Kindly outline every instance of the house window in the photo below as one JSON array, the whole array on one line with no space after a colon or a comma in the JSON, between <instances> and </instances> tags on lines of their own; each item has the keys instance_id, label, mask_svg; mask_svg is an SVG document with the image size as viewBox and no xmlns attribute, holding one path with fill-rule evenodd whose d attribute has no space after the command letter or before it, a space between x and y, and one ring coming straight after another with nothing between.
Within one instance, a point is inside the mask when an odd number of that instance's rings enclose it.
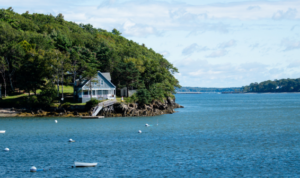
<instances>
[{"instance_id":1,"label":"house window","mask_svg":"<svg viewBox=\"0 0 300 178\"><path fill-rule=\"evenodd\" d=\"M102 79L101 81L101 85L104 85L104 81Z\"/></svg>"},{"instance_id":2,"label":"house window","mask_svg":"<svg viewBox=\"0 0 300 178\"><path fill-rule=\"evenodd\" d=\"M103 90L103 94L106 95L108 94L108 90Z\"/></svg>"},{"instance_id":3,"label":"house window","mask_svg":"<svg viewBox=\"0 0 300 178\"><path fill-rule=\"evenodd\" d=\"M83 95L88 95L88 90L84 90L83 93Z\"/></svg>"},{"instance_id":4,"label":"house window","mask_svg":"<svg viewBox=\"0 0 300 178\"><path fill-rule=\"evenodd\" d=\"M98 95L102 95L103 94L102 90L98 90Z\"/></svg>"},{"instance_id":5,"label":"house window","mask_svg":"<svg viewBox=\"0 0 300 178\"><path fill-rule=\"evenodd\" d=\"M97 85L96 81L94 84L95 85Z\"/></svg>"}]
</instances>

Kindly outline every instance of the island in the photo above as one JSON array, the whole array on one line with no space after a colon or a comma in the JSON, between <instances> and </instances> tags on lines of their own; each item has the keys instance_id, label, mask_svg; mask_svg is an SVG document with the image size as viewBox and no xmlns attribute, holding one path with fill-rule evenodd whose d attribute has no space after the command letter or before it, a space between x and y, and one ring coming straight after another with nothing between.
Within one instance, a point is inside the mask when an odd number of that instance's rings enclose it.
<instances>
[{"instance_id":1,"label":"island","mask_svg":"<svg viewBox=\"0 0 300 178\"><path fill-rule=\"evenodd\" d=\"M15 13L12 8L0 10L0 53L1 95L0 108L9 108L4 111L12 111L19 116L81 116L93 114L95 109L100 111L96 114L108 116L149 116L175 112L174 108L182 107L175 103L175 88L180 88L179 82L174 76L178 69L160 54L142 44L127 39L116 29L109 31L94 27L90 24L78 24L64 20L63 13L56 16L49 14L28 13L28 11L22 14ZM111 105L98 109L101 104L108 100L114 100Z\"/></svg>"}]
</instances>

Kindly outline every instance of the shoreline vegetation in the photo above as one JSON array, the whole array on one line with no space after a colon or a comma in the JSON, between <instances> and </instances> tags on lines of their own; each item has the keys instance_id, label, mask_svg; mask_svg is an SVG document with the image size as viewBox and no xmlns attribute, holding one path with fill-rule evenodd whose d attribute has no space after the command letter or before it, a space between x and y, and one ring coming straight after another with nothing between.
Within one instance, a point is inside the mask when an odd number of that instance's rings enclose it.
<instances>
[{"instance_id":1,"label":"shoreline vegetation","mask_svg":"<svg viewBox=\"0 0 300 178\"><path fill-rule=\"evenodd\" d=\"M148 105L140 105L136 103L130 103L120 102L116 103L112 106L102 109L98 115L106 117L131 117L152 116L156 116L166 114L171 114L176 113L174 109L179 108L185 108L174 102L176 100L169 97L165 100L161 101L154 101ZM90 116L93 109L93 106L91 109L87 109L86 106L75 105L71 106L58 108L54 107L42 108L29 109L3 108L0 109L0 117L75 117Z\"/></svg>"},{"instance_id":2,"label":"shoreline vegetation","mask_svg":"<svg viewBox=\"0 0 300 178\"><path fill-rule=\"evenodd\" d=\"M168 102L169 98L174 99L175 88L180 88L179 82L173 75L179 71L164 56L145 46L145 44L139 44L122 36L121 32L116 29L109 31L99 28L95 28L90 24L78 24L64 20L63 13L56 16L36 13L30 14L28 11L22 14L15 13L11 7L7 9L0 9L0 79L2 99L0 101L0 108L16 108L23 112L27 112L36 115L44 111L47 112L57 112L61 115L65 114L71 108L77 108L79 112L88 112L90 108L85 107L85 103L76 102L73 96L76 96L75 89L76 81L82 81L91 80L91 76L95 76L98 71L103 72L107 72L111 74L111 81L116 87L116 94L120 100L122 88L127 88L127 91L136 89L136 93L130 97L124 98L131 112L133 106L136 110L145 110L145 108L153 106L153 110L160 108ZM126 113L122 115L136 115L138 114ZM151 110L152 114L157 112ZM121 104L123 109L126 107Z\"/></svg>"},{"instance_id":3,"label":"shoreline vegetation","mask_svg":"<svg viewBox=\"0 0 300 178\"><path fill-rule=\"evenodd\" d=\"M300 78L296 79L291 79L287 78L289 79L282 79L278 80L276 79L272 81L271 80L265 81L258 83L257 82L249 84L248 86L244 86L242 91L247 93L249 92L254 93L252 92L259 93L271 93L269 92L276 93L280 93L287 92L285 93L296 92L300 92Z\"/></svg>"}]
</instances>

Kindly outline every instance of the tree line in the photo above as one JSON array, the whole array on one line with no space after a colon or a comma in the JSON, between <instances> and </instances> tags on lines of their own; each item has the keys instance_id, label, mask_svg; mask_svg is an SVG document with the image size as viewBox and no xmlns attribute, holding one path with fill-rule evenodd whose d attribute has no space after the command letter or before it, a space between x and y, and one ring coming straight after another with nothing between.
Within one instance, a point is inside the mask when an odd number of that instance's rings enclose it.
<instances>
[{"instance_id":1,"label":"tree line","mask_svg":"<svg viewBox=\"0 0 300 178\"><path fill-rule=\"evenodd\" d=\"M256 83L251 83L250 85L246 86L243 87L243 91L246 92L300 92L300 78L296 79L291 79L287 78L289 79L283 79L271 81L272 80L264 81L259 83L255 82Z\"/></svg>"},{"instance_id":2,"label":"tree line","mask_svg":"<svg viewBox=\"0 0 300 178\"><path fill-rule=\"evenodd\" d=\"M95 28L90 24L78 24L64 20L64 16L61 13L56 16L36 13L30 14L28 11L22 14L15 13L12 8L0 9L0 65L1 81L3 89L3 95L14 92L16 87L29 93L37 94L37 90L48 91L53 90L57 90L62 83L75 83L74 81L79 78L83 80L92 78L98 71L111 73L112 81L116 86L118 90L125 87L138 89L139 96L144 97L143 102L147 97L146 104L155 99L161 99L172 95L175 91L175 87L180 87L178 80L172 75L179 70L166 60L161 54L157 53L152 49L122 37L120 32L114 29L110 32L100 28Z\"/></svg>"}]
</instances>

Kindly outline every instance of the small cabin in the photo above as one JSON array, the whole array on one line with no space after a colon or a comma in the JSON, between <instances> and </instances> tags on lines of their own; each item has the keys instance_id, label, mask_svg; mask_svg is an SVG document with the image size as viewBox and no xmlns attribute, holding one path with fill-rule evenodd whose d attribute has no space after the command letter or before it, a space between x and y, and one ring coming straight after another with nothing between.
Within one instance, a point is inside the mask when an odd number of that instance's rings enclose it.
<instances>
[{"instance_id":1,"label":"small cabin","mask_svg":"<svg viewBox=\"0 0 300 178\"><path fill-rule=\"evenodd\" d=\"M99 70L98 72L93 79L89 80L76 80L75 85L75 99L79 102L85 103L89 101L91 97L100 100L112 99L116 99L116 86L111 82L111 78L110 73L101 73ZM91 86L91 91L90 88L90 84Z\"/></svg>"}]
</instances>

